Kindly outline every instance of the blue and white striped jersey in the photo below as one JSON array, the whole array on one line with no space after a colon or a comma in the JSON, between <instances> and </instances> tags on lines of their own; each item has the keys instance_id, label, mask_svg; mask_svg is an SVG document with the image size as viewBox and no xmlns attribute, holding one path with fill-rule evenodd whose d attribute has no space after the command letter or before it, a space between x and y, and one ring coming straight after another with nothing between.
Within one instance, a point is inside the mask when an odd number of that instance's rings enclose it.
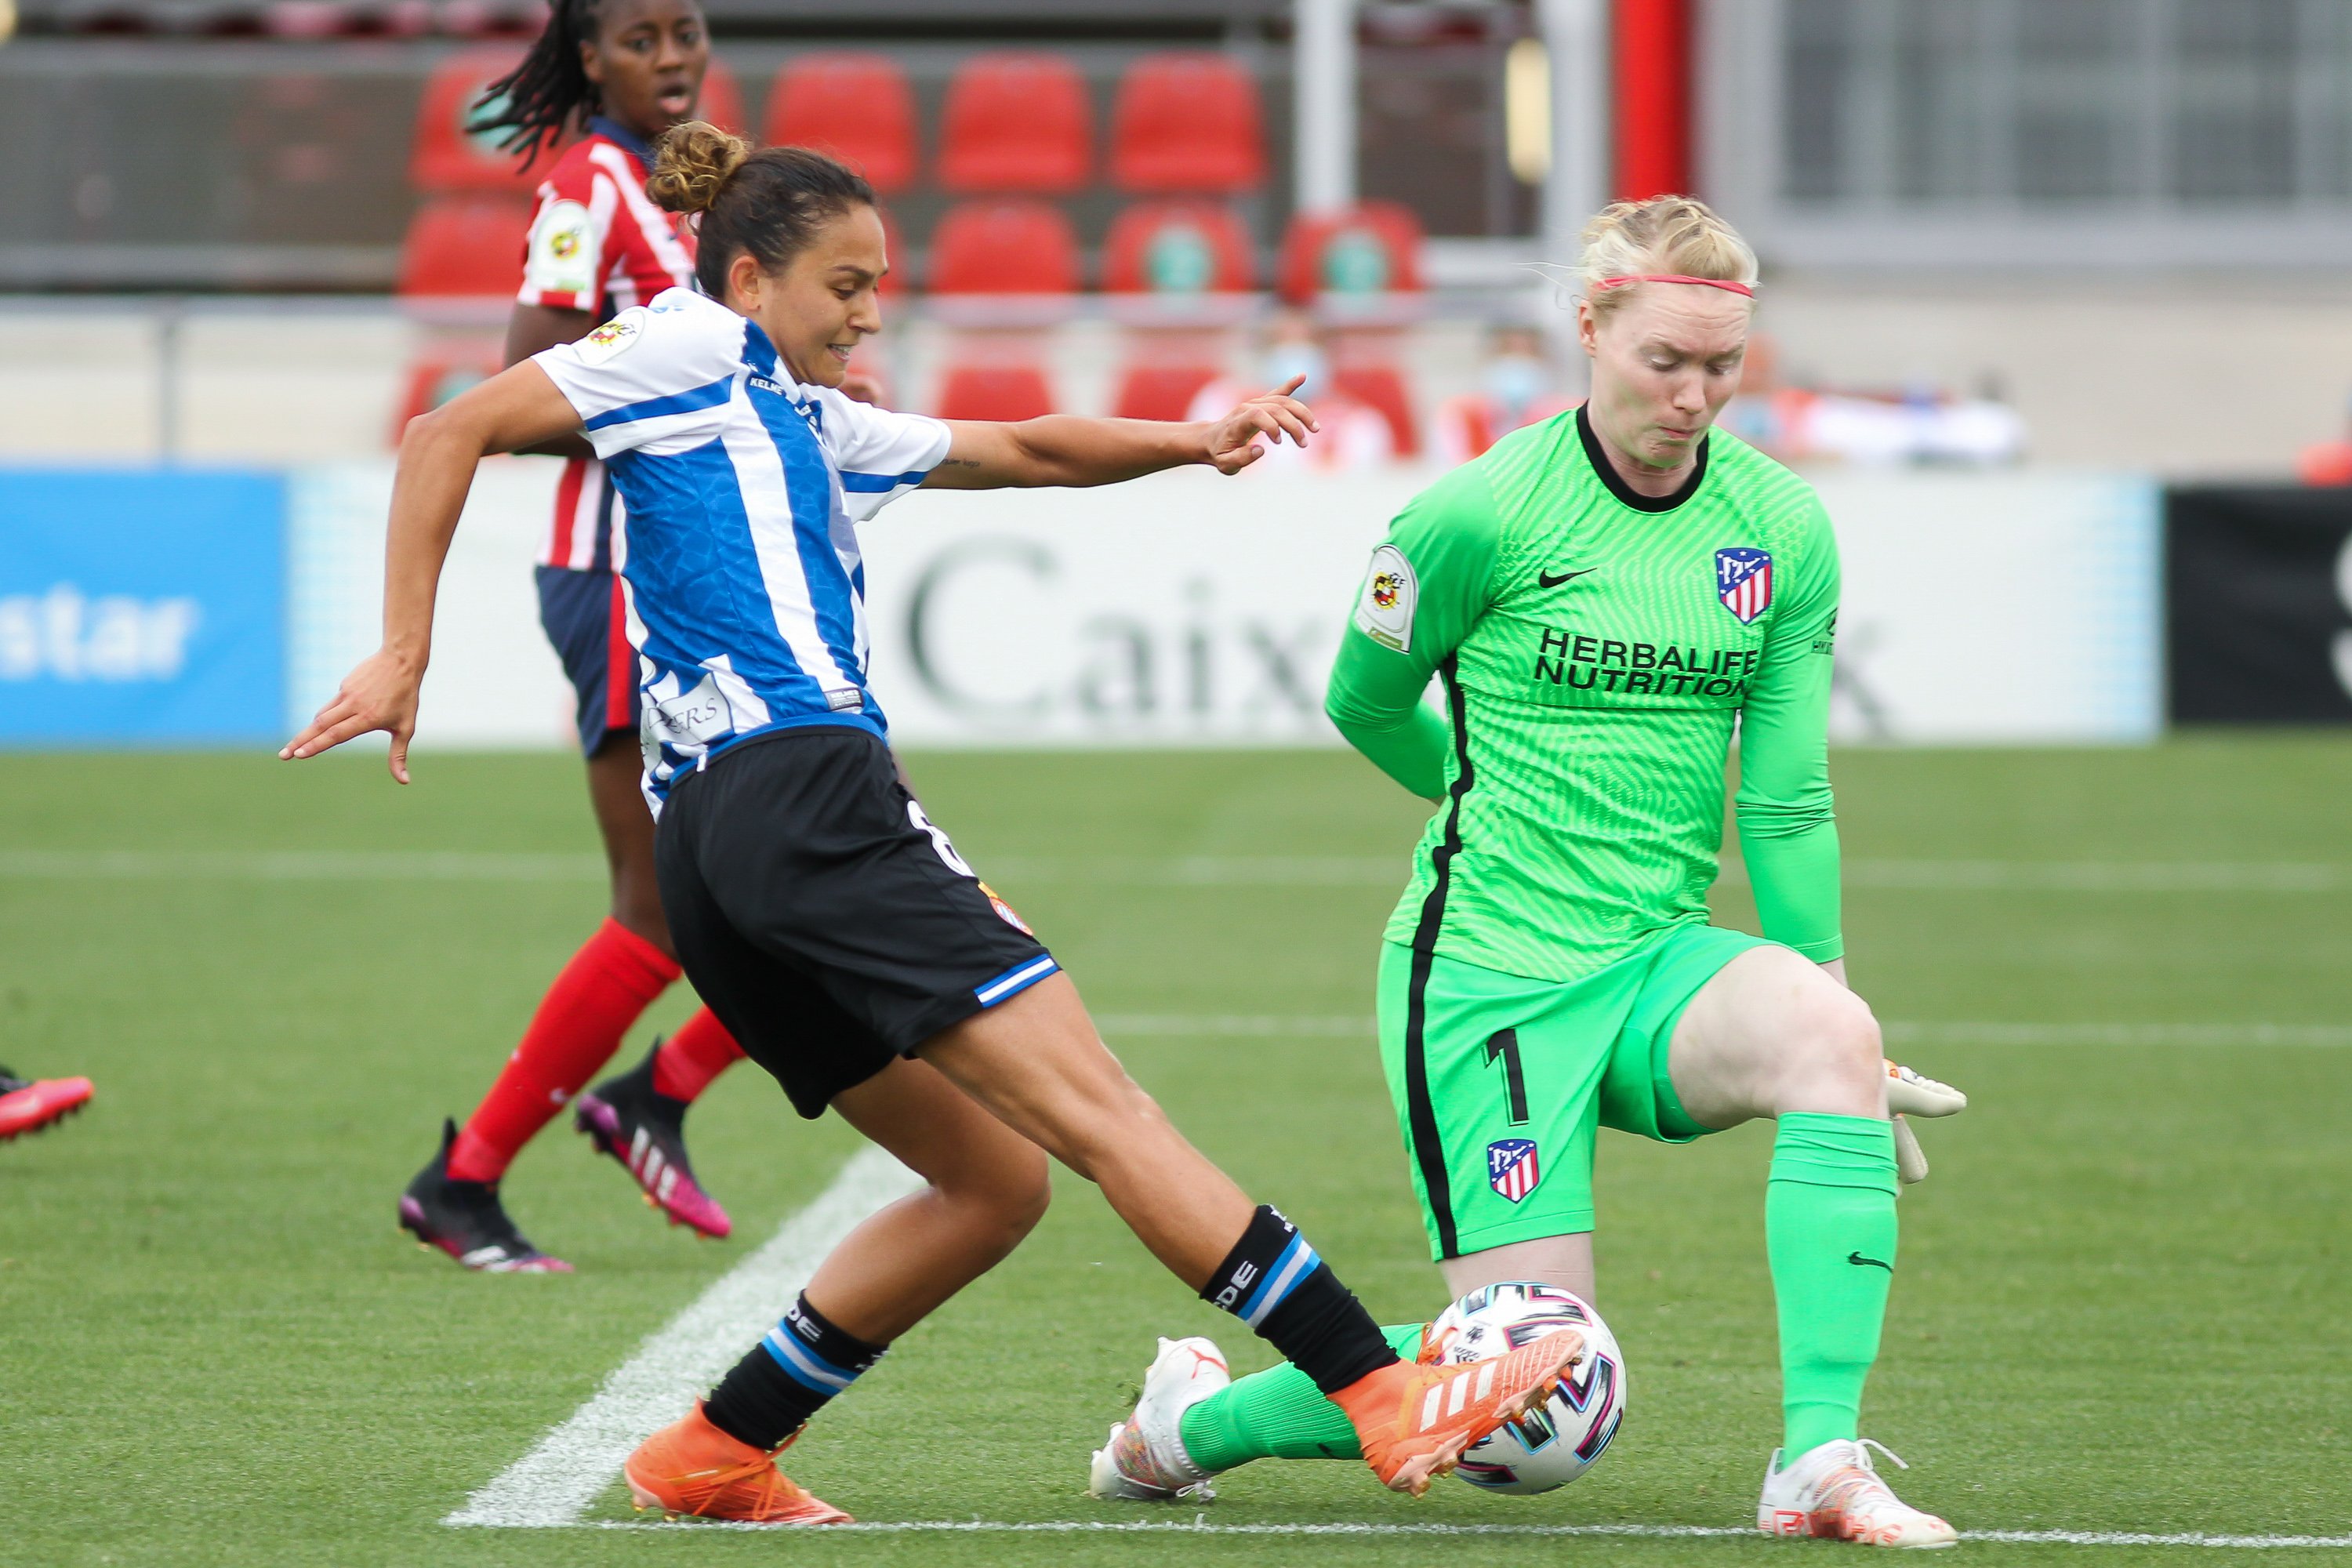
<instances>
[{"instance_id":1,"label":"blue and white striped jersey","mask_svg":"<svg viewBox=\"0 0 2352 1568\"><path fill-rule=\"evenodd\" d=\"M657 812L674 775L753 735L786 727L827 724L862 728L887 739L884 715L866 688L869 645L856 524L918 484L947 454L950 433L940 420L872 408L831 389L796 383L759 325L689 289L671 289L571 342L534 357L572 406L625 504L629 523L621 571L640 676L646 794Z\"/></svg>"}]
</instances>

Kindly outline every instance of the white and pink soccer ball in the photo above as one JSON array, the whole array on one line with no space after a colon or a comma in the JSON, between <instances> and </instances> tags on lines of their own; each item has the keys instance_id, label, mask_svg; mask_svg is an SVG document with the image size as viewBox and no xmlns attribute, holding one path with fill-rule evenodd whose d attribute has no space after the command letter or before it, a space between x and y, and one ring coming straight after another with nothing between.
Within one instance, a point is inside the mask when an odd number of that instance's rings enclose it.
<instances>
[{"instance_id":1,"label":"white and pink soccer ball","mask_svg":"<svg viewBox=\"0 0 2352 1568\"><path fill-rule=\"evenodd\" d=\"M1626 1408L1628 1385L1624 1358L1610 1330L1590 1305L1564 1288L1532 1282L1505 1282L1476 1290L1454 1302L1431 1325L1426 1341L1441 1364L1464 1364L1500 1355L1561 1328L1575 1329L1587 1340L1583 1360L1562 1374L1544 1405L1468 1449L1454 1474L1472 1486L1492 1492L1528 1495L1549 1491L1578 1479L1600 1458L1619 1428Z\"/></svg>"}]
</instances>

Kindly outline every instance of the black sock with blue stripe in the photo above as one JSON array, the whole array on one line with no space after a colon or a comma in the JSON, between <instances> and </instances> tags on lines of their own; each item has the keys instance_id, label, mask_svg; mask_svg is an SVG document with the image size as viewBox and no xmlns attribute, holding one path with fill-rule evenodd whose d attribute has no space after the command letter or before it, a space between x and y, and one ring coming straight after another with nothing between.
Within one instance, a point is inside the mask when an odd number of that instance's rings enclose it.
<instances>
[{"instance_id":1,"label":"black sock with blue stripe","mask_svg":"<svg viewBox=\"0 0 2352 1568\"><path fill-rule=\"evenodd\" d=\"M881 1357L885 1349L858 1340L824 1318L803 1293L775 1328L730 1371L704 1403L704 1415L712 1424L746 1444L766 1450L775 1449Z\"/></svg>"},{"instance_id":2,"label":"black sock with blue stripe","mask_svg":"<svg viewBox=\"0 0 2352 1568\"><path fill-rule=\"evenodd\" d=\"M1202 1299L1239 1318L1312 1380L1327 1396L1399 1359L1376 1323L1291 1222L1270 1206L1260 1205L1241 1238L1201 1292Z\"/></svg>"}]
</instances>

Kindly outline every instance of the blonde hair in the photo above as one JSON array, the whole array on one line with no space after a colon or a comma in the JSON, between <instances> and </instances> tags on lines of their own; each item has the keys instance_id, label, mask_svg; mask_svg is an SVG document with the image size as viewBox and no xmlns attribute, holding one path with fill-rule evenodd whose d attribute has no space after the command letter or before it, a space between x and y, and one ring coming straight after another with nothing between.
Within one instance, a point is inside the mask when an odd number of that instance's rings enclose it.
<instances>
[{"instance_id":1,"label":"blonde hair","mask_svg":"<svg viewBox=\"0 0 2352 1568\"><path fill-rule=\"evenodd\" d=\"M656 143L655 166L644 187L648 196L665 210L684 214L705 212L714 205L720 190L752 153L752 143L701 121L683 122L662 133Z\"/></svg>"},{"instance_id":2,"label":"blonde hair","mask_svg":"<svg viewBox=\"0 0 2352 1568\"><path fill-rule=\"evenodd\" d=\"M1663 195L1643 200L1613 202L1588 222L1581 233L1582 250L1575 275L1596 318L1604 318L1623 305L1639 284L1627 282L1605 288L1606 279L1659 274L1715 280L1753 289L1759 278L1759 263L1752 249L1732 226L1700 200L1684 195Z\"/></svg>"}]
</instances>

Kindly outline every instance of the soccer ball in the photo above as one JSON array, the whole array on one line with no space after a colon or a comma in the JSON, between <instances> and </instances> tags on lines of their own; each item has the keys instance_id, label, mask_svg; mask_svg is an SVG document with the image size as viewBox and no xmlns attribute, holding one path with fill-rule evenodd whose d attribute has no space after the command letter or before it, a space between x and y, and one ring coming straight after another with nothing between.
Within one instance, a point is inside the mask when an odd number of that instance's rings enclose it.
<instances>
[{"instance_id":1,"label":"soccer ball","mask_svg":"<svg viewBox=\"0 0 2352 1568\"><path fill-rule=\"evenodd\" d=\"M1586 1337L1584 1358L1560 1376L1544 1405L1468 1448L1455 1474L1471 1486L1493 1492L1526 1495L1546 1492L1577 1479L1597 1461L1618 1430L1625 1410L1629 1388L1623 1354L1598 1312L1573 1293L1553 1285L1506 1281L1475 1291L1454 1303L1431 1325L1425 1342L1440 1364L1464 1364L1503 1354L1561 1328L1576 1329Z\"/></svg>"}]
</instances>

